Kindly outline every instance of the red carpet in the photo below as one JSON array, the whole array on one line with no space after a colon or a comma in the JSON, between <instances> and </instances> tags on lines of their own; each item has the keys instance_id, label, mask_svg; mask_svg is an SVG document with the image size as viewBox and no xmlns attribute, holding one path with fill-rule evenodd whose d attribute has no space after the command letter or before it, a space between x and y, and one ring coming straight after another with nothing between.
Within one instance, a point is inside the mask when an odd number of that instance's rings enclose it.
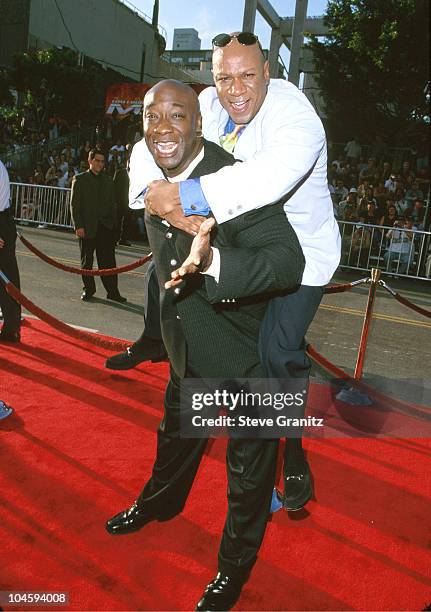
<instances>
[{"instance_id":1,"label":"red carpet","mask_svg":"<svg viewBox=\"0 0 431 612\"><path fill-rule=\"evenodd\" d=\"M0 423L0 555L0 590L69 591L70 605L50 609L97 610L191 610L215 570L218 545L226 508L225 492L224 441L216 440L203 462L184 513L170 522L151 524L134 535L113 538L104 531L105 520L132 502L149 473L155 450L155 433L160 417L168 364L144 365L131 371L115 375L102 367L107 351L67 339L38 321L30 321L24 329L22 346L0 346L0 397L15 408L15 414ZM315 478L316 498L300 514L278 512L270 522L258 563L236 609L245 610L421 610L431 601L430 506L431 442L425 439L345 440L308 440L307 447ZM313 388L310 402L321 402L321 390ZM4 609L37 609L30 607L2 605Z\"/></svg>"}]
</instances>

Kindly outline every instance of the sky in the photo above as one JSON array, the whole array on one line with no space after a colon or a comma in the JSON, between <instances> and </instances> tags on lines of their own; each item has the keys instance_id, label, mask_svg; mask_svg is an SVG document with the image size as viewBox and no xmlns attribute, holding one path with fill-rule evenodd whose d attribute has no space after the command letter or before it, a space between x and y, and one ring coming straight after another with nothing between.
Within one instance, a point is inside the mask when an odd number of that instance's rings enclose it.
<instances>
[{"instance_id":1,"label":"sky","mask_svg":"<svg viewBox=\"0 0 431 612\"><path fill-rule=\"evenodd\" d=\"M196 28L202 41L201 49L211 49L211 39L218 33L241 30L244 10L244 0L159 0L160 5L159 22L168 31L167 49L172 49L173 32L174 28ZM255 32L258 36L264 48L269 48L271 31L269 26L258 12L256 19ZM269 0L273 7L281 17L294 16L295 6L295 0ZM327 0L308 0L308 16L322 15L325 11L327 4ZM150 17L152 16L154 0L130 0L128 1ZM288 66L289 54L287 48L283 46L280 55Z\"/></svg>"}]
</instances>

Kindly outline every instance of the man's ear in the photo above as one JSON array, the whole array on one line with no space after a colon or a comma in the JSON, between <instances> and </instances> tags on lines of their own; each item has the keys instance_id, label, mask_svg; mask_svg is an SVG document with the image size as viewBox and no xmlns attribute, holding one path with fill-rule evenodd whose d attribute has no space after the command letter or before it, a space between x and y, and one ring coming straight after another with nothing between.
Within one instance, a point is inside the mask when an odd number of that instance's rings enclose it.
<instances>
[{"instance_id":1,"label":"man's ear","mask_svg":"<svg viewBox=\"0 0 431 612\"><path fill-rule=\"evenodd\" d=\"M196 121L196 133L198 137L202 137L202 116L200 112L197 114Z\"/></svg>"},{"instance_id":2,"label":"man's ear","mask_svg":"<svg viewBox=\"0 0 431 612\"><path fill-rule=\"evenodd\" d=\"M270 76L269 65L269 61L267 60L265 60L263 70L264 78L269 84Z\"/></svg>"}]
</instances>

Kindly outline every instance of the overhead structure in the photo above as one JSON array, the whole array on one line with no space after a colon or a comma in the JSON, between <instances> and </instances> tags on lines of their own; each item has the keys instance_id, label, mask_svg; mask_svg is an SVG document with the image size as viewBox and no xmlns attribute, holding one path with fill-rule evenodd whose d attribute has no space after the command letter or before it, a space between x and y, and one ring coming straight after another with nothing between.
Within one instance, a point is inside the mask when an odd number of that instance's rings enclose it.
<instances>
[{"instance_id":1,"label":"overhead structure","mask_svg":"<svg viewBox=\"0 0 431 612\"><path fill-rule=\"evenodd\" d=\"M296 85L299 85L300 65L301 53L304 37L304 28L307 11L308 0L296 0L295 11L290 51L291 51L289 69L288 80Z\"/></svg>"},{"instance_id":2,"label":"overhead structure","mask_svg":"<svg viewBox=\"0 0 431 612\"><path fill-rule=\"evenodd\" d=\"M323 17L317 17L307 18L307 12L308 0L296 0L295 18L281 18L268 0L245 0L243 26L244 31L254 32L256 13L258 11L271 28L271 36L269 54L269 65L271 77L277 77L279 68L278 58L281 45L285 44L290 51L290 60L288 74L288 80L298 86L300 74L305 65L303 61L302 52L304 32L310 32L319 36L325 36L327 29L323 22Z\"/></svg>"}]
</instances>

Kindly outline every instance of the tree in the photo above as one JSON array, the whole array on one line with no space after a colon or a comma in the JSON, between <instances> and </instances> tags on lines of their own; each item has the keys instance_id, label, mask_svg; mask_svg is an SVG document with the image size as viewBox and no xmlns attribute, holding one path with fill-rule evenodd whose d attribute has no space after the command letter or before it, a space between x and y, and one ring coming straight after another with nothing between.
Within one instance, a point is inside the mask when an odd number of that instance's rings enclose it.
<instances>
[{"instance_id":1,"label":"tree","mask_svg":"<svg viewBox=\"0 0 431 612\"><path fill-rule=\"evenodd\" d=\"M0 105L8 106L14 102L10 93L10 79L6 71L0 69Z\"/></svg>"},{"instance_id":2,"label":"tree","mask_svg":"<svg viewBox=\"0 0 431 612\"><path fill-rule=\"evenodd\" d=\"M16 55L14 68L11 73L11 80L15 88L25 94L25 105L33 111L40 130L51 114L55 114L67 120L87 119L95 109L95 94L93 86L94 79L92 69L84 69L78 65L78 55L73 51L66 48L50 48Z\"/></svg>"},{"instance_id":3,"label":"tree","mask_svg":"<svg viewBox=\"0 0 431 612\"><path fill-rule=\"evenodd\" d=\"M382 135L394 144L412 144L412 133L422 132L427 128L426 121L428 113L425 90L429 76L429 47L428 38L429 16L429 0L329 0L325 22L329 30L323 42L312 36L309 46L312 50L317 72L316 77L324 98L328 119L327 128L332 139L345 139L355 134L364 142L370 142L376 133Z\"/></svg>"}]
</instances>

